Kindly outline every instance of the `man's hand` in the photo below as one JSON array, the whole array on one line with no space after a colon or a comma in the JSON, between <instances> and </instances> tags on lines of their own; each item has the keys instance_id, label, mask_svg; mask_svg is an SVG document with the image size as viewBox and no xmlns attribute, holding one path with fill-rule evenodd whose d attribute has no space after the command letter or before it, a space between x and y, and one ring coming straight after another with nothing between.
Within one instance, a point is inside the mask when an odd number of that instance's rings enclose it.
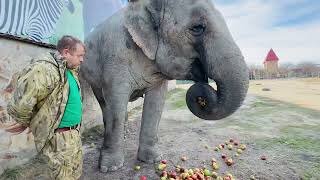
<instances>
[{"instance_id":1,"label":"man's hand","mask_svg":"<svg viewBox=\"0 0 320 180\"><path fill-rule=\"evenodd\" d=\"M11 125L9 125L9 127L5 129L6 132L13 133L15 135L19 134L23 132L28 128L27 134L31 133L31 129L27 127L22 125L19 123L16 122Z\"/></svg>"}]
</instances>

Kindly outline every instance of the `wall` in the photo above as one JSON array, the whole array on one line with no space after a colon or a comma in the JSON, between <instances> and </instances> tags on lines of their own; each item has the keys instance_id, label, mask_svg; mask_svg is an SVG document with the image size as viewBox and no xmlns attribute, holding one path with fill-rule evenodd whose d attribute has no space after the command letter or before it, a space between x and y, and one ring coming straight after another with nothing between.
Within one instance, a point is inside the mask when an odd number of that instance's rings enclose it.
<instances>
[{"instance_id":1,"label":"wall","mask_svg":"<svg viewBox=\"0 0 320 180\"><path fill-rule=\"evenodd\" d=\"M6 39L0 37L0 47L1 51L0 56L0 175L5 168L13 166L17 164L26 162L35 152L34 147L33 139L32 135L21 134L13 136L5 132L3 128L5 128L10 121L10 119L6 112L6 104L11 95L12 89L13 91L10 81L13 74L19 70L27 64L31 59L39 54L47 52L53 50L49 48L45 48L17 41Z\"/></svg>"},{"instance_id":2,"label":"wall","mask_svg":"<svg viewBox=\"0 0 320 180\"><path fill-rule=\"evenodd\" d=\"M84 41L85 36L91 31L100 23L117 11L126 5L127 0L27 0L0 0L0 32L30 39L39 42L43 42L51 44L56 44L58 39L67 34L75 36Z\"/></svg>"}]
</instances>

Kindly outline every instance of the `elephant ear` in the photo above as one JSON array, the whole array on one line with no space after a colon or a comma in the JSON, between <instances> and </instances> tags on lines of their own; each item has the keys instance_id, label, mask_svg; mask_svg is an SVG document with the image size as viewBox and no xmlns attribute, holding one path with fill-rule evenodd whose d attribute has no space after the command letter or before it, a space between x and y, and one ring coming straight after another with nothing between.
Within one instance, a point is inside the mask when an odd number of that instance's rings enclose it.
<instances>
[{"instance_id":1,"label":"elephant ear","mask_svg":"<svg viewBox=\"0 0 320 180\"><path fill-rule=\"evenodd\" d=\"M158 45L158 31L160 23L160 17L162 4L162 0L137 0L133 1L130 1L127 7L127 10L125 16L125 25L134 42L141 48L144 53L149 59L154 60L155 58Z\"/></svg>"}]
</instances>

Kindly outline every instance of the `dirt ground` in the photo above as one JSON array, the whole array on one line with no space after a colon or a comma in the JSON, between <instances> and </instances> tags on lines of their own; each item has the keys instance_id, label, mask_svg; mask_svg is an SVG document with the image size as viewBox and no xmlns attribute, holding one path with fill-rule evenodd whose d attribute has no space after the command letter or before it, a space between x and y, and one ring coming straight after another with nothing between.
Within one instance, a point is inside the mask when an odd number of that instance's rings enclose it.
<instances>
[{"instance_id":1,"label":"dirt ground","mask_svg":"<svg viewBox=\"0 0 320 180\"><path fill-rule=\"evenodd\" d=\"M251 81L250 84L249 93L259 96L266 97L281 101L295 104L299 106L308 108L320 111L320 78L308 78L306 79L290 79L268 80L259 80ZM267 88L271 91L262 91L263 88Z\"/></svg>"},{"instance_id":2,"label":"dirt ground","mask_svg":"<svg viewBox=\"0 0 320 180\"><path fill-rule=\"evenodd\" d=\"M319 101L320 79L314 79L292 80L260 81L251 81L249 93L242 107L231 116L219 121L203 121L193 115L186 106L185 101L186 88L178 88L168 93L165 107L159 129L159 139L158 148L162 154L164 159L168 160L167 170L174 170L173 165L179 165L188 169L206 167L212 171L210 163L212 158L216 158L220 168L216 172L221 176L230 172L236 179L245 180L249 179L252 175L257 179L271 180L276 179L294 180L303 179L320 179L320 118ZM98 126L83 133L84 151L84 171L81 180L138 180L142 175L147 176L148 180L160 179L155 170L155 165L142 163L136 160L141 114L141 107L132 110L129 114L129 120L126 124L125 154L125 165L121 170L105 174L98 171L99 150L102 139L102 127ZM235 145L231 151L226 149L214 151L215 147L231 138L248 147L239 157L235 157L236 151ZM232 158L235 163L231 166L227 166L220 157L223 153ZM17 179L35 179L32 173L19 172L25 177ZM136 165L142 166L139 171L133 170ZM181 156L187 156L187 161L181 161ZM269 88L270 91L262 91L263 88ZM267 160L261 160L261 156L265 156Z\"/></svg>"}]
</instances>

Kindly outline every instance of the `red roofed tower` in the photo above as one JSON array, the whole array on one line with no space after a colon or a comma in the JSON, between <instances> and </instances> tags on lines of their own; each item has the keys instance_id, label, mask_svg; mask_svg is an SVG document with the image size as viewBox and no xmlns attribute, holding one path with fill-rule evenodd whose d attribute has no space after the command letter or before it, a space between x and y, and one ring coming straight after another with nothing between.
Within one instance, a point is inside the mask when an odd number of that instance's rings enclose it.
<instances>
[{"instance_id":1,"label":"red roofed tower","mask_svg":"<svg viewBox=\"0 0 320 180\"><path fill-rule=\"evenodd\" d=\"M267 55L263 63L264 63L264 68L269 78L273 78L277 76L278 72L278 63L279 59L273 50L274 49L270 49L270 50Z\"/></svg>"}]
</instances>

